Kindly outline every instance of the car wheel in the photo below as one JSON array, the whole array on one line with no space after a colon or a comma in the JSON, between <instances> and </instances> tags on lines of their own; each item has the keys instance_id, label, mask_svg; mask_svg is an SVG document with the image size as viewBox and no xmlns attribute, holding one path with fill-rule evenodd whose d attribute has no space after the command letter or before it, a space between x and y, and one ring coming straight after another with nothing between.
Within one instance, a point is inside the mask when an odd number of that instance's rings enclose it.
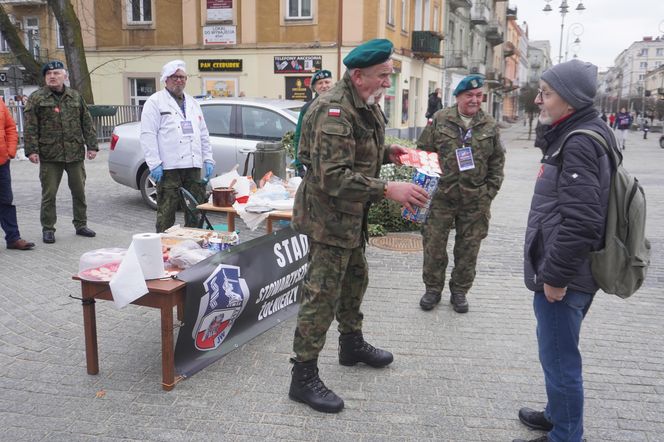
<instances>
[{"instance_id":1,"label":"car wheel","mask_svg":"<svg viewBox=\"0 0 664 442\"><path fill-rule=\"evenodd\" d=\"M149 170L150 169L146 168L141 175L139 182L139 186L142 197L144 201L151 209L156 210L157 208L157 191L156 184L150 176Z\"/></svg>"},{"instance_id":2,"label":"car wheel","mask_svg":"<svg viewBox=\"0 0 664 442\"><path fill-rule=\"evenodd\" d=\"M660 147L664 149L664 136L662 136L659 141Z\"/></svg>"}]
</instances>

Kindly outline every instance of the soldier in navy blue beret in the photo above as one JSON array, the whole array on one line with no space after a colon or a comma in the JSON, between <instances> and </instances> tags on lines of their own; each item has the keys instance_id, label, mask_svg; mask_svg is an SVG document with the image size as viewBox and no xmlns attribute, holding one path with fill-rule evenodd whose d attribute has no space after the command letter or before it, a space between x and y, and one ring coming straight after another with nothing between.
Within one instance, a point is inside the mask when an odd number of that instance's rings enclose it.
<instances>
[{"instance_id":1,"label":"soldier in navy blue beret","mask_svg":"<svg viewBox=\"0 0 664 442\"><path fill-rule=\"evenodd\" d=\"M65 69L64 64L60 61L54 60L56 61L51 61L43 65L41 70L42 74L42 76L45 76L48 71L54 70Z\"/></svg>"}]
</instances>

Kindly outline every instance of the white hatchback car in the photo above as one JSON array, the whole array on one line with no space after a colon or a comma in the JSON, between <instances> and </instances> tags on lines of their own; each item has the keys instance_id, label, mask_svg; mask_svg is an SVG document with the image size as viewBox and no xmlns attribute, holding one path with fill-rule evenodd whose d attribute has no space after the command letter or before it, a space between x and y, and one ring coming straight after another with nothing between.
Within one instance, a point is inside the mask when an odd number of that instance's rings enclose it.
<instances>
[{"instance_id":1,"label":"white hatchback car","mask_svg":"<svg viewBox=\"0 0 664 442\"><path fill-rule=\"evenodd\" d=\"M248 154L255 152L257 143L261 141L280 141L285 133L295 130L300 109L304 103L300 101L253 98L220 98L199 100L210 135L214 159L216 163L213 177L229 171L238 163L242 172ZM109 173L116 182L141 191L142 198L148 206L156 210L156 189L154 181L150 178L149 173L140 144L140 122L121 124L113 129L109 157ZM249 171L253 165L253 154L249 160Z\"/></svg>"}]
</instances>

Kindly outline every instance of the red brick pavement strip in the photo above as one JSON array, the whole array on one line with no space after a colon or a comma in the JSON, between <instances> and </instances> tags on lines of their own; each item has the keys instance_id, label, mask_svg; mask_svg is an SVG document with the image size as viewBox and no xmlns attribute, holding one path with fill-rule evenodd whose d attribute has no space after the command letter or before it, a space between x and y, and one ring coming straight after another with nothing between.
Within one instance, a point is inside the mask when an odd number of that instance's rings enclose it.
<instances>
[{"instance_id":1,"label":"red brick pavement strip","mask_svg":"<svg viewBox=\"0 0 664 442\"><path fill-rule=\"evenodd\" d=\"M422 292L420 253L394 253L370 246L366 249L372 276L364 305L366 338L394 352L396 361L384 370L340 366L336 359L337 332L332 328L320 360L321 374L328 385L346 399L346 409L339 415L322 415L287 399L293 320L269 331L166 393L160 389L159 318L155 311L133 306L119 310L108 303L98 303L98 317L101 372L96 376L86 375L80 302L68 298L79 290L70 278L82 253L93 248L128 245L133 233L153 230L155 213L143 207L139 193L115 184L108 176L106 150L87 164L90 227L99 233L95 239L74 236L68 190L63 182L58 199L58 242L52 246L41 243L37 167L27 162L12 162L14 192L23 237L38 243L32 252L0 251L0 440L257 440L391 440L508 441L515 437L535 437L518 423L515 412L521 405L542 406L545 399L536 351L531 299L521 280L522 243L526 216L540 156L520 124L502 131L507 150L506 181L494 204L491 231L481 250L476 283L469 296L470 313L457 316L445 300L431 312L422 312L416 304ZM664 244L664 177L661 173L662 154L656 139L644 140L632 133L624 161L645 186L649 207L648 233L653 243L654 262L643 290L627 302L599 293L585 323L582 337L586 390L586 435L590 441L658 441L664 433L664 339L661 329L664 294L664 270L660 253ZM244 240L251 237L241 225Z\"/></svg>"}]
</instances>

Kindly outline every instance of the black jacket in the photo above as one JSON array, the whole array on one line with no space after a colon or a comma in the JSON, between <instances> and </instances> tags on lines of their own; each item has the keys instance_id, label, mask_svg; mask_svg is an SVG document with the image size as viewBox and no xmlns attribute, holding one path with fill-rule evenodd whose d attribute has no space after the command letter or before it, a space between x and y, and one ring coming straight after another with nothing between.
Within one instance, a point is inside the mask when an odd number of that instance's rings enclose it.
<instances>
[{"instance_id":1,"label":"black jacket","mask_svg":"<svg viewBox=\"0 0 664 442\"><path fill-rule=\"evenodd\" d=\"M425 115L426 118L431 118L438 110L442 109L442 99L438 97L436 93L434 92L429 95L427 111Z\"/></svg>"},{"instance_id":2,"label":"black jacket","mask_svg":"<svg viewBox=\"0 0 664 442\"><path fill-rule=\"evenodd\" d=\"M562 141L569 132L578 129L589 129L599 132L615 149L615 141L610 129L598 116L594 109L588 108L576 112L555 127L539 125L536 145L542 149L543 154L529 213L524 248L524 283L531 291L543 291L543 283L593 294L599 289L591 274L589 255L590 251L601 249L603 245L612 167L611 162L604 148L589 136L581 134L572 136L561 151Z\"/></svg>"}]
</instances>

